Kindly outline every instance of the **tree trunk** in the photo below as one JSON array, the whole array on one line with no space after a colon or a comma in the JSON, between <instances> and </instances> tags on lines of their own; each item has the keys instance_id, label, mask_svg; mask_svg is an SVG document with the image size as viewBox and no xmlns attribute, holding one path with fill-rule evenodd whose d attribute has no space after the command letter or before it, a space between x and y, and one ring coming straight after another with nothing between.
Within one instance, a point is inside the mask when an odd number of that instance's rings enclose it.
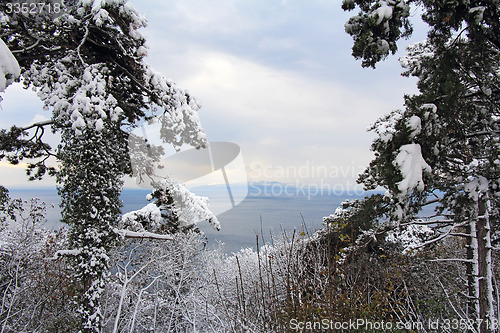
<instances>
[{"instance_id":1,"label":"tree trunk","mask_svg":"<svg viewBox=\"0 0 500 333\"><path fill-rule=\"evenodd\" d=\"M478 251L479 269L480 318L482 319L481 332L491 332L491 324L494 317L493 294L492 268L491 249L491 237L489 217L489 200L487 196L478 201L478 210L479 214L477 226Z\"/></svg>"},{"instance_id":2,"label":"tree trunk","mask_svg":"<svg viewBox=\"0 0 500 333\"><path fill-rule=\"evenodd\" d=\"M491 332L491 323L494 318L492 268L491 251L491 238L489 218L489 201L487 197L478 199L476 209L477 213L471 221L469 225L468 230L471 236L468 242L467 251L467 259L472 260L472 263L468 264L466 269L468 285L468 292L469 300L468 311L470 318L476 319L476 328L479 333Z\"/></svg>"},{"instance_id":3,"label":"tree trunk","mask_svg":"<svg viewBox=\"0 0 500 333\"><path fill-rule=\"evenodd\" d=\"M475 291L474 284L473 263L474 259L473 240L475 237L475 226L473 220L466 226L466 233L471 237L467 237L466 258L468 261L466 264L467 290L467 297L468 295L467 304L467 318L470 319L476 318L475 299L476 299L474 291Z\"/></svg>"},{"instance_id":4,"label":"tree trunk","mask_svg":"<svg viewBox=\"0 0 500 333\"><path fill-rule=\"evenodd\" d=\"M479 245L477 234L478 221L476 217L478 216L477 211L477 205L476 207L476 211L469 224L470 240L468 241L467 254L467 259L471 261L467 266L468 294L468 311L469 319L473 319L475 323L475 332L481 332L481 328L479 325L481 316L479 278L479 253L478 249Z\"/></svg>"}]
</instances>

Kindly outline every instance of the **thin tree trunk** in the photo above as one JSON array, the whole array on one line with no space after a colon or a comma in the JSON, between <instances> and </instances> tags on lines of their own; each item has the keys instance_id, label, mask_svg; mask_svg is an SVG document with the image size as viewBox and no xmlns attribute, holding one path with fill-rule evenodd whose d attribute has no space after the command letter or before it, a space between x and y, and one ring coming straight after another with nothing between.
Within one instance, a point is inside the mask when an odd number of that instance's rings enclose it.
<instances>
[{"instance_id":1,"label":"thin tree trunk","mask_svg":"<svg viewBox=\"0 0 500 333\"><path fill-rule=\"evenodd\" d=\"M468 296L468 311L469 319L473 319L475 323L475 332L481 332L480 321L481 317L480 296L479 265L480 267L479 253L478 249L479 247L477 234L478 236L478 205L475 205L475 211L472 218L470 220L468 228L468 232L470 235L470 239L468 240L467 255L467 259L471 260L471 263L467 265Z\"/></svg>"},{"instance_id":2,"label":"thin tree trunk","mask_svg":"<svg viewBox=\"0 0 500 333\"><path fill-rule=\"evenodd\" d=\"M478 203L478 210L479 214L477 226L477 230L479 267L479 287L480 297L479 301L480 305L480 318L482 319L481 332L490 332L492 320L494 319L493 291L493 273L491 247L491 234L489 216L489 212L490 204L489 199L486 194L484 198L480 199Z\"/></svg>"},{"instance_id":3,"label":"thin tree trunk","mask_svg":"<svg viewBox=\"0 0 500 333\"><path fill-rule=\"evenodd\" d=\"M467 297L468 295L467 304L467 319L476 319L475 299L474 286L474 279L473 268L474 252L472 244L472 241L475 236L475 224L473 220L466 226L466 233L471 236L467 237L466 257L467 261L465 265L466 265L467 289Z\"/></svg>"},{"instance_id":4,"label":"thin tree trunk","mask_svg":"<svg viewBox=\"0 0 500 333\"><path fill-rule=\"evenodd\" d=\"M469 224L467 232L471 235L467 245L467 259L473 260L471 264L467 264L466 270L468 283L468 294L469 298L468 313L470 318L476 320L476 327L477 331L482 333L491 332L491 323L494 318L493 293L493 283L491 245L491 234L489 218L489 199L486 194L485 197L477 199L476 209L475 213Z\"/></svg>"}]
</instances>

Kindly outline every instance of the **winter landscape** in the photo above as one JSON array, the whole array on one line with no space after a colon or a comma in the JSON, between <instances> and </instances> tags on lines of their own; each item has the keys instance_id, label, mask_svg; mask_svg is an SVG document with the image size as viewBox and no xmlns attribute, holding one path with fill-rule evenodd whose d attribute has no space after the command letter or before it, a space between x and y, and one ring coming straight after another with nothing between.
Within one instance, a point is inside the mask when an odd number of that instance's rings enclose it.
<instances>
[{"instance_id":1,"label":"winter landscape","mask_svg":"<svg viewBox=\"0 0 500 333\"><path fill-rule=\"evenodd\" d=\"M0 332L500 332L500 295L498 281L500 178L500 7L497 0L349 0L337 1L191 0L16 0L0 2Z\"/></svg>"}]
</instances>

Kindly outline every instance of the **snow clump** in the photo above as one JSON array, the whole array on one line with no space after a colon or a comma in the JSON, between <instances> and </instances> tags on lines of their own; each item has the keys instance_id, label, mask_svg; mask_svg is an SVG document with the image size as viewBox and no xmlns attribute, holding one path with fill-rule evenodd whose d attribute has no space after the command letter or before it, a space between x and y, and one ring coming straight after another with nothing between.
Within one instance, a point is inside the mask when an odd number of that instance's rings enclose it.
<instances>
[{"instance_id":1,"label":"snow clump","mask_svg":"<svg viewBox=\"0 0 500 333\"><path fill-rule=\"evenodd\" d=\"M4 92L7 87L17 79L20 75L20 69L19 65L17 61L5 43L0 38L0 92Z\"/></svg>"}]
</instances>

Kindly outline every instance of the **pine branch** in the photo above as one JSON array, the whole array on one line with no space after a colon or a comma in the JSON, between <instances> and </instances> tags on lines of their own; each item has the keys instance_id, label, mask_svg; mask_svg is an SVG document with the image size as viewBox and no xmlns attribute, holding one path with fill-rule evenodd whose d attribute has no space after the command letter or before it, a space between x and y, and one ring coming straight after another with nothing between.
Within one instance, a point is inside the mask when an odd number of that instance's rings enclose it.
<instances>
[{"instance_id":1,"label":"pine branch","mask_svg":"<svg viewBox=\"0 0 500 333\"><path fill-rule=\"evenodd\" d=\"M48 121L44 121L36 123L35 123L26 127L20 128L23 132L24 131L31 129L35 127L40 127L38 128L49 125L53 125L55 123L51 120L46 120Z\"/></svg>"},{"instance_id":2,"label":"pine branch","mask_svg":"<svg viewBox=\"0 0 500 333\"><path fill-rule=\"evenodd\" d=\"M459 224L457 224L453 226L446 232L439 236L412 248L412 250L415 250L429 245L437 242L449 236L455 228L461 227L467 224L469 222L467 221Z\"/></svg>"},{"instance_id":3,"label":"pine branch","mask_svg":"<svg viewBox=\"0 0 500 333\"><path fill-rule=\"evenodd\" d=\"M445 224L449 225L454 223L454 221L452 220L448 220L434 220L426 221L420 220L412 221L407 223L403 223L399 224L402 226L417 225L424 225L441 224Z\"/></svg>"}]
</instances>

